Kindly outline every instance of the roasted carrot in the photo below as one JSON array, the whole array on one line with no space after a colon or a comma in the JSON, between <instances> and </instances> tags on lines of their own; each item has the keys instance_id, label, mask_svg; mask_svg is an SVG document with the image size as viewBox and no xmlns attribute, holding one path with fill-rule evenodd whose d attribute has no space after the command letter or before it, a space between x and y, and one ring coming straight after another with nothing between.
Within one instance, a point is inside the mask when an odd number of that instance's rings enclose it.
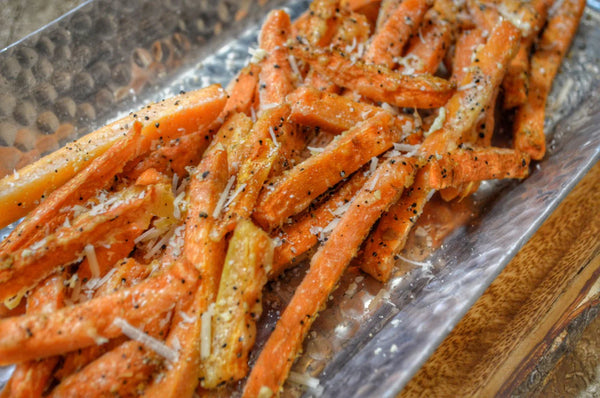
<instances>
[{"instance_id":1,"label":"roasted carrot","mask_svg":"<svg viewBox=\"0 0 600 398\"><path fill-rule=\"evenodd\" d=\"M148 382L153 372L157 370L162 363L164 358L142 343L137 341L125 341L120 345L104 354L86 366L78 372L67 377L51 392L50 397L104 397L108 396L131 397L139 396ZM149 336L156 338L163 336L168 328L171 313L160 315L153 314L143 331Z\"/></svg>"},{"instance_id":2,"label":"roasted carrot","mask_svg":"<svg viewBox=\"0 0 600 398\"><path fill-rule=\"evenodd\" d=\"M316 0L311 2L308 12L295 23L294 36L303 36L314 46L321 47L328 46L336 33L338 24L340 23L339 12L339 7L338 0Z\"/></svg>"},{"instance_id":3,"label":"roasted carrot","mask_svg":"<svg viewBox=\"0 0 600 398\"><path fill-rule=\"evenodd\" d=\"M113 323L118 316L136 327L146 321L149 316L163 313L172 308L172 303L196 289L198 274L191 271L180 262L176 262L168 270L133 287L77 305L63 308L50 316L48 314L28 315L0 320L0 364L2 365L51 356L96 344L102 344L108 339L122 335L122 330Z\"/></svg>"},{"instance_id":4,"label":"roasted carrot","mask_svg":"<svg viewBox=\"0 0 600 398\"><path fill-rule=\"evenodd\" d=\"M545 106L548 95L562 59L565 55L575 34L577 27L585 6L585 2L578 0L565 0L556 11L549 16L548 25L544 30L537 49L531 59L530 84L527 102L517 109L515 120L513 127L514 135L514 148L529 153L534 161L544 158L546 147L544 128Z\"/></svg>"},{"instance_id":5,"label":"roasted carrot","mask_svg":"<svg viewBox=\"0 0 600 398\"><path fill-rule=\"evenodd\" d=\"M311 206L297 217L291 224L285 225L275 236L281 240L281 244L275 248L273 266L268 277L272 278L278 275L289 265L311 248L318 243L321 233L326 234L329 224L333 227L334 223L342 214L343 207L348 204L358 191L366 182L368 175L364 170L359 170L334 193L316 207Z\"/></svg>"},{"instance_id":6,"label":"roasted carrot","mask_svg":"<svg viewBox=\"0 0 600 398\"><path fill-rule=\"evenodd\" d=\"M454 86L446 80L428 75L409 76L390 70L384 66L366 64L358 60L353 61L342 52L337 50L319 49L310 48L307 44L298 43L290 46L290 51L298 58L310 63L316 71L326 76L334 83L342 87L349 88L366 97L376 101L383 102L401 107L432 108L443 106L453 92Z\"/></svg>"},{"instance_id":7,"label":"roasted carrot","mask_svg":"<svg viewBox=\"0 0 600 398\"><path fill-rule=\"evenodd\" d=\"M132 161L128 163L120 177L135 180L145 171L151 168L159 170L163 173L171 176L175 174L183 177L186 173L186 167L194 166L198 163L204 151L208 146L212 137L211 132L204 131L185 135L170 142L153 151L149 154L144 156L138 161Z\"/></svg>"},{"instance_id":8,"label":"roasted carrot","mask_svg":"<svg viewBox=\"0 0 600 398\"><path fill-rule=\"evenodd\" d=\"M294 86L294 79L293 72L288 57L288 51L285 45L291 33L291 22L288 14L282 10L274 10L269 13L263 26L260 34L259 41L260 48L266 52L266 55L260 63L261 67L259 74L259 92L260 110L264 110L281 103L287 94L293 90Z\"/></svg>"},{"instance_id":9,"label":"roasted carrot","mask_svg":"<svg viewBox=\"0 0 600 398\"><path fill-rule=\"evenodd\" d=\"M417 31L430 4L425 0L404 0L392 11L386 21L376 33L372 37L364 57L366 62L381 65L392 68L396 62L394 58L402 55L404 47L412 35Z\"/></svg>"},{"instance_id":10,"label":"roasted carrot","mask_svg":"<svg viewBox=\"0 0 600 398\"><path fill-rule=\"evenodd\" d=\"M217 297L213 311L212 338L210 354L205 365L203 387L214 388L223 383L238 381L248 374L248 357L256 337L256 324L262 313L262 290L267 280L267 273L271 267L273 256L273 245L267 234L248 220L243 220L238 223L231 239L225 260Z\"/></svg>"},{"instance_id":11,"label":"roasted carrot","mask_svg":"<svg viewBox=\"0 0 600 398\"><path fill-rule=\"evenodd\" d=\"M69 212L62 212L58 210L79 204L83 204L110 181L123 167L124 163L135 156L135 144L139 139L141 132L141 123L135 123L133 129L106 152L97 158L85 169L64 185L55 191L22 222L9 235L0 245L0 250L4 253L20 249L31 243L35 235L42 236L53 232L56 227L63 223L65 219L69 216Z\"/></svg>"},{"instance_id":12,"label":"roasted carrot","mask_svg":"<svg viewBox=\"0 0 600 398\"><path fill-rule=\"evenodd\" d=\"M376 114L380 109L376 107L350 100L346 97L320 91L311 87L301 86L292 93L288 95L287 100L291 105L290 119L296 123L309 126L316 127L322 130L337 134L344 132L359 123Z\"/></svg>"},{"instance_id":13,"label":"roasted carrot","mask_svg":"<svg viewBox=\"0 0 600 398\"><path fill-rule=\"evenodd\" d=\"M53 357L36 361L30 361L17 365L5 389L11 397L21 397L25 398L30 397L41 396L44 391L47 387L53 371L59 361L59 357ZM48 277L37 286L27 300L27 313L33 314L40 313L44 313L48 314L64 306L65 292L64 277L64 273L58 273Z\"/></svg>"},{"instance_id":14,"label":"roasted carrot","mask_svg":"<svg viewBox=\"0 0 600 398\"><path fill-rule=\"evenodd\" d=\"M530 159L528 155L514 150L501 148L483 148L485 149L457 150L444 155L439 159L432 160L429 164L430 168L428 184L431 188L437 190L469 182L503 178L514 178L521 179L528 176Z\"/></svg>"},{"instance_id":15,"label":"roasted carrot","mask_svg":"<svg viewBox=\"0 0 600 398\"><path fill-rule=\"evenodd\" d=\"M227 88L227 90L229 97L225 106L222 112L223 115L227 115L236 112L240 112L250 116L251 112L250 110L255 99L254 95L258 86L260 67L257 63L251 63L243 68L238 75Z\"/></svg>"},{"instance_id":16,"label":"roasted carrot","mask_svg":"<svg viewBox=\"0 0 600 398\"><path fill-rule=\"evenodd\" d=\"M398 6L402 0L381 0L379 11L376 23L376 27L375 32L379 32L387 21L389 17Z\"/></svg>"},{"instance_id":17,"label":"roasted carrot","mask_svg":"<svg viewBox=\"0 0 600 398\"><path fill-rule=\"evenodd\" d=\"M131 188L118 198L124 202L103 211L99 210L97 215L86 213L74 220L72 225L59 228L56 232L31 246L0 256L0 285L1 289L0 300L4 301L22 293L34 286L40 280L60 266L77 260L89 242L99 242L110 245L117 234L134 222L142 231L147 227L153 215L169 215L168 211L172 208L172 194L169 188L158 186L153 186L146 189Z\"/></svg>"},{"instance_id":18,"label":"roasted carrot","mask_svg":"<svg viewBox=\"0 0 600 398\"><path fill-rule=\"evenodd\" d=\"M388 211L381 218L377 226L367 238L359 261L362 270L381 282L387 282L392 274L393 267L397 259L396 257L404 247L409 233L421 214L432 192L427 183L429 171L429 167L424 167L417 172L413 185L406 189L400 199L390 207Z\"/></svg>"},{"instance_id":19,"label":"roasted carrot","mask_svg":"<svg viewBox=\"0 0 600 398\"><path fill-rule=\"evenodd\" d=\"M454 150L460 143L467 141L464 135L470 133L480 115L490 107L496 88L500 85L508 64L517 50L519 43L519 31L509 22L503 21L498 23L491 33L486 44L477 50L467 73L457 90L456 94L449 100L445 107L445 120L441 128L428 135L423 144L421 149L424 154L439 154Z\"/></svg>"},{"instance_id":20,"label":"roasted carrot","mask_svg":"<svg viewBox=\"0 0 600 398\"><path fill-rule=\"evenodd\" d=\"M370 159L388 149L401 137L401 133L393 128L391 115L386 112L382 112L349 130L337 140L328 145L323 152L317 154L296 166L270 189L264 190L259 199L253 216L263 227L269 230L280 225L289 217L302 211L318 196L350 174L357 170Z\"/></svg>"},{"instance_id":21,"label":"roasted carrot","mask_svg":"<svg viewBox=\"0 0 600 398\"><path fill-rule=\"evenodd\" d=\"M183 251L184 261L198 270L201 280L199 287L194 293L193 299L187 305L180 303L177 307L179 311L174 317L173 326L166 341L172 345L177 340L182 348L179 353L179 360L153 381L145 395L152 397L186 397L192 395L198 384L199 378L203 377L203 371L200 342L202 333L203 314L208 311L209 305L214 302L218 291L226 246L225 240L214 240L210 238L210 233L216 222L215 212L221 195L225 189L229 176L227 164L227 151L218 145L211 147L192 177L189 190L189 207L186 219ZM181 310L185 313L185 318L180 315Z\"/></svg>"},{"instance_id":22,"label":"roasted carrot","mask_svg":"<svg viewBox=\"0 0 600 398\"><path fill-rule=\"evenodd\" d=\"M472 62L473 55L478 46L485 44L486 41L482 31L476 28L474 29L462 31L456 41L455 50L452 62L452 71L451 80L458 84L460 83L467 74L469 68Z\"/></svg>"},{"instance_id":23,"label":"roasted carrot","mask_svg":"<svg viewBox=\"0 0 600 398\"><path fill-rule=\"evenodd\" d=\"M15 174L10 175L0 181L0 227L3 227L25 215L51 193L89 165L96 158L113 146L131 127L135 120L142 121L142 136L157 138L161 135L169 140L183 134L201 130L213 120L225 104L226 98L224 92L220 87L214 85L207 88L191 92L151 105L123 119L108 125L78 140L26 167Z\"/></svg>"},{"instance_id":24,"label":"roasted carrot","mask_svg":"<svg viewBox=\"0 0 600 398\"><path fill-rule=\"evenodd\" d=\"M354 11L361 8L371 4L373 3L377 3L381 0L340 0L339 5L344 8Z\"/></svg>"},{"instance_id":25,"label":"roasted carrot","mask_svg":"<svg viewBox=\"0 0 600 398\"><path fill-rule=\"evenodd\" d=\"M115 267L116 270L105 283L98 287L94 295L96 297L101 297L118 291L125 288L130 287L140 282L150 274L151 268L149 265L142 264L131 258L120 260ZM68 376L78 371L97 358L125 342L127 338L123 337L111 339L108 343L100 345L94 345L68 353L63 359L59 369L53 374L58 380L62 380Z\"/></svg>"},{"instance_id":26,"label":"roasted carrot","mask_svg":"<svg viewBox=\"0 0 600 398\"><path fill-rule=\"evenodd\" d=\"M347 17L343 18L332 41L332 46L340 48L351 54L356 54L356 56L360 57L361 49L365 46L370 35L371 28L366 16L362 14L351 12Z\"/></svg>"},{"instance_id":27,"label":"roasted carrot","mask_svg":"<svg viewBox=\"0 0 600 398\"><path fill-rule=\"evenodd\" d=\"M417 74L425 73L428 74L434 74L437 70L441 62L450 46L452 38L452 26L450 22L442 19L443 17L436 9L432 8L426 14L422 25L419 29L418 34L411 39L406 50L406 52L402 58L403 61L398 70L407 73L411 72Z\"/></svg>"},{"instance_id":28,"label":"roasted carrot","mask_svg":"<svg viewBox=\"0 0 600 398\"><path fill-rule=\"evenodd\" d=\"M243 397L255 397L261 394L275 393L279 391L300 349L303 340L318 312L325 304L343 272L358 250L360 245L373 224L380 216L399 196L404 188L412 183L415 167L403 158L390 158L381 164L356 196L327 241L312 258L310 268L278 322L261 353L251 372L243 393Z\"/></svg>"},{"instance_id":29,"label":"roasted carrot","mask_svg":"<svg viewBox=\"0 0 600 398\"><path fill-rule=\"evenodd\" d=\"M505 91L503 106L504 109L510 109L523 104L527 101L527 94L529 87L530 51L534 40L544 24L546 20L548 9L553 2L549 0L534 0L530 2L533 13L533 20L522 21L523 24L528 24L528 32L524 33L518 53L509 65L503 84L504 93Z\"/></svg>"}]
</instances>

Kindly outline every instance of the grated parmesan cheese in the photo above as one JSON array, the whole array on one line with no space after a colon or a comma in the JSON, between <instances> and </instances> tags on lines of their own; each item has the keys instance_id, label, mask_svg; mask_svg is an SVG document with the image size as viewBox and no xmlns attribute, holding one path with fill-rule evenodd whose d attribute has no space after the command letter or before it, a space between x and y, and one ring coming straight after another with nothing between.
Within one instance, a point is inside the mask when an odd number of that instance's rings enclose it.
<instances>
[{"instance_id":1,"label":"grated parmesan cheese","mask_svg":"<svg viewBox=\"0 0 600 398\"><path fill-rule=\"evenodd\" d=\"M212 214L213 218L218 218L229 196L229 193L232 187L235 180L235 176L231 176L225 188L221 194L218 201Z\"/></svg>"},{"instance_id":2,"label":"grated parmesan cheese","mask_svg":"<svg viewBox=\"0 0 600 398\"><path fill-rule=\"evenodd\" d=\"M178 353L176 351L169 347L161 341L145 333L141 330L133 326L124 319L116 317L113 322L115 326L119 327L126 336L141 343L148 348L167 359L168 361L173 362L177 361L178 357Z\"/></svg>"},{"instance_id":3,"label":"grated parmesan cheese","mask_svg":"<svg viewBox=\"0 0 600 398\"><path fill-rule=\"evenodd\" d=\"M208 308L201 316L201 334L200 343L201 359L205 360L209 357L211 352L212 335L212 318L214 307L214 303L211 303Z\"/></svg>"},{"instance_id":4,"label":"grated parmesan cheese","mask_svg":"<svg viewBox=\"0 0 600 398\"><path fill-rule=\"evenodd\" d=\"M258 63L268 56L268 52L265 50L261 48L255 48L249 47L248 52L251 56L252 57L250 61L250 63Z\"/></svg>"},{"instance_id":5,"label":"grated parmesan cheese","mask_svg":"<svg viewBox=\"0 0 600 398\"><path fill-rule=\"evenodd\" d=\"M425 136L427 136L435 131L441 129L445 121L446 115L446 109L442 106L439 110L438 115L429 129Z\"/></svg>"},{"instance_id":6,"label":"grated parmesan cheese","mask_svg":"<svg viewBox=\"0 0 600 398\"><path fill-rule=\"evenodd\" d=\"M279 147L279 144L277 140L276 136L272 127L273 126L269 126L269 131L271 138L273 142L276 147Z\"/></svg>"},{"instance_id":7,"label":"grated parmesan cheese","mask_svg":"<svg viewBox=\"0 0 600 398\"><path fill-rule=\"evenodd\" d=\"M94 246L91 244L87 244L84 248L84 252L86 257L88 260L88 262L92 278L99 278L100 276L100 271L99 266L96 255Z\"/></svg>"}]
</instances>

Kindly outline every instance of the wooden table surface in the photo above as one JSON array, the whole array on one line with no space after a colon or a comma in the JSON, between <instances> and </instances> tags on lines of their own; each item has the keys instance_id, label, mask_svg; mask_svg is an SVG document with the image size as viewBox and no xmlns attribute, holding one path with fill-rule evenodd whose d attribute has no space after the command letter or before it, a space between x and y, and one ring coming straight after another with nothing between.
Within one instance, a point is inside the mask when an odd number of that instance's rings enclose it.
<instances>
[{"instance_id":1,"label":"wooden table surface","mask_svg":"<svg viewBox=\"0 0 600 398\"><path fill-rule=\"evenodd\" d=\"M600 194L600 164L596 164L488 289L403 391L401 397L423 396L428 397L483 396L501 395L559 397L570 396L600 396L600 317L596 316L600 299ZM83 1L80 0L6 0L0 11L0 20L5 22L0 29L0 49L56 18Z\"/></svg>"},{"instance_id":2,"label":"wooden table surface","mask_svg":"<svg viewBox=\"0 0 600 398\"><path fill-rule=\"evenodd\" d=\"M403 391L401 397L520 396L566 397L600 390L600 377L597 370L600 363L600 321L595 322L600 297L600 164L599 162L586 175L480 298Z\"/></svg>"}]
</instances>

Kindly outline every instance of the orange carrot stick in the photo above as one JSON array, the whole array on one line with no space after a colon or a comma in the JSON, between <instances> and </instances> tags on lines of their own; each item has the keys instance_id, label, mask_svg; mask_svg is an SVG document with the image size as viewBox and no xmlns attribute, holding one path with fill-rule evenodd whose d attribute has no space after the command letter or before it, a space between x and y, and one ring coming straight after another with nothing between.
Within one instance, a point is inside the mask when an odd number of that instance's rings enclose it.
<instances>
[{"instance_id":1,"label":"orange carrot stick","mask_svg":"<svg viewBox=\"0 0 600 398\"><path fill-rule=\"evenodd\" d=\"M423 26L419 28L419 34L413 37L410 41L405 54L403 58L410 68L404 65L400 65L398 69L400 71L412 70L412 73L419 74L423 73L430 74L434 74L450 46L452 38L452 27L449 22L442 20L442 16L434 9L430 9L425 16Z\"/></svg>"},{"instance_id":2,"label":"orange carrot stick","mask_svg":"<svg viewBox=\"0 0 600 398\"><path fill-rule=\"evenodd\" d=\"M342 206L350 202L351 200L367 180L368 176L363 170L359 170L334 193L329 196L325 201L313 208L312 205L306 211L302 213L290 224L283 226L280 232L274 235L282 240L281 245L277 246L274 253L273 266L269 275L271 279L277 276L285 269L286 265L294 264L297 258L301 257L305 252L318 243L319 239L319 231L323 231L330 223L336 219L336 211Z\"/></svg>"},{"instance_id":3,"label":"orange carrot stick","mask_svg":"<svg viewBox=\"0 0 600 398\"><path fill-rule=\"evenodd\" d=\"M336 33L337 27L340 22L339 7L338 0L313 0L310 5L308 12L295 23L295 32L294 37L299 35L304 37L314 46L321 47L328 46Z\"/></svg>"},{"instance_id":4,"label":"orange carrot stick","mask_svg":"<svg viewBox=\"0 0 600 398\"><path fill-rule=\"evenodd\" d=\"M94 296L97 297L102 297L139 283L149 275L151 270L149 265L142 264L131 258L120 260L115 266L116 270L104 284L99 287ZM61 367L57 370L54 375L58 380L62 380L68 376L78 371L97 358L125 342L127 338L123 337L111 339L108 343L100 345L94 345L71 352L64 356Z\"/></svg>"},{"instance_id":5,"label":"orange carrot stick","mask_svg":"<svg viewBox=\"0 0 600 398\"><path fill-rule=\"evenodd\" d=\"M226 101L224 90L214 85L207 88L183 94L155 104L151 104L121 120L108 125L43 158L19 171L18 174L11 174L0 181L0 227L3 227L25 215L51 193L93 162L98 157L114 145L131 127L135 120L142 122L142 136L156 140L160 135L167 141L187 133L201 130L216 118ZM37 225L45 225L40 220Z\"/></svg>"},{"instance_id":6,"label":"orange carrot stick","mask_svg":"<svg viewBox=\"0 0 600 398\"><path fill-rule=\"evenodd\" d=\"M486 41L482 31L476 28L477 29L466 30L462 31L456 41L455 51L452 62L452 72L451 81L459 84L467 74L467 73L472 62L473 55L479 45L483 45Z\"/></svg>"},{"instance_id":7,"label":"orange carrot stick","mask_svg":"<svg viewBox=\"0 0 600 398\"><path fill-rule=\"evenodd\" d=\"M236 182L224 211L223 215L211 233L211 239L216 240L222 239L229 232L233 231L238 221L251 216L260 192L267 177L280 174L294 165L305 145L305 138L298 129L286 120L290 110L289 105L285 104L268 110L260 116L252 130L246 138L247 154L242 162L236 177Z\"/></svg>"},{"instance_id":8,"label":"orange carrot stick","mask_svg":"<svg viewBox=\"0 0 600 398\"><path fill-rule=\"evenodd\" d=\"M527 94L529 87L530 51L534 40L546 21L548 9L553 2L549 0L534 0L529 3L533 12L533 20L524 20L522 24L528 24L529 28L527 34L524 32L519 50L517 54L510 64L503 82L503 88L505 92L503 106L504 109L510 109L524 104L527 100Z\"/></svg>"},{"instance_id":9,"label":"orange carrot stick","mask_svg":"<svg viewBox=\"0 0 600 398\"><path fill-rule=\"evenodd\" d=\"M317 314L325 305L328 298L346 267L355 255L372 225L380 216L400 195L404 187L409 186L412 182L415 170L414 166L401 158L391 158L381 164L354 199L327 241L312 258L310 268L278 322L261 353L251 372L243 393L243 397L255 397L262 393L273 393L279 391L301 346L302 342Z\"/></svg>"},{"instance_id":10,"label":"orange carrot stick","mask_svg":"<svg viewBox=\"0 0 600 398\"><path fill-rule=\"evenodd\" d=\"M189 303L177 305L186 315L184 319L179 312L174 315L173 326L167 338L167 344L172 346L174 341L178 341L182 348L179 353L179 360L152 382L145 395L149 397L184 397L192 395L203 372L200 348L203 322L202 315L215 300L218 291L226 246L225 240L212 240L209 235L216 222L214 214L220 195L225 189L229 176L227 164L227 151L216 145L210 149L199 165L190 182L188 213L186 218L184 244L183 250L185 261L194 266L198 270L201 280L200 284Z\"/></svg>"},{"instance_id":11,"label":"orange carrot stick","mask_svg":"<svg viewBox=\"0 0 600 398\"><path fill-rule=\"evenodd\" d=\"M254 213L254 218L264 227L269 230L282 224L288 217L298 213L304 209L318 196L350 174L358 169L370 159L388 149L399 139L401 133L392 127L392 116L386 112L382 112L358 125L327 146L324 151L313 156L295 167L269 190L264 190L260 197Z\"/></svg>"},{"instance_id":12,"label":"orange carrot stick","mask_svg":"<svg viewBox=\"0 0 600 398\"><path fill-rule=\"evenodd\" d=\"M56 268L62 265L76 261L89 242L99 242L111 245L116 234L121 232L131 224L136 224L142 232L147 227L153 215L164 215L165 209L171 209L172 197L170 188L158 186L152 186L147 189L130 189L122 194L123 203L99 213L97 216L86 213L74 220L72 225L61 227L56 233L45 238L34 245L19 250L0 257L0 300L6 300L21 293L30 288Z\"/></svg>"},{"instance_id":13,"label":"orange carrot stick","mask_svg":"<svg viewBox=\"0 0 600 398\"><path fill-rule=\"evenodd\" d=\"M359 261L362 270L381 282L387 282L391 276L393 267L397 259L396 255L403 249L409 233L421 214L432 192L427 183L429 170L427 166L418 171L413 185L407 188L399 200L391 206L387 212L381 218L377 226L366 239L362 255Z\"/></svg>"},{"instance_id":14,"label":"orange carrot stick","mask_svg":"<svg viewBox=\"0 0 600 398\"><path fill-rule=\"evenodd\" d=\"M396 62L394 58L402 55L403 49L413 33L418 29L430 4L425 0L404 0L393 10L381 28L372 37L364 58L366 62L381 65L392 68Z\"/></svg>"},{"instance_id":15,"label":"orange carrot stick","mask_svg":"<svg viewBox=\"0 0 600 398\"><path fill-rule=\"evenodd\" d=\"M230 84L227 88L229 95L227 102L222 112L223 115L227 115L236 112L240 112L250 116L251 112L250 110L254 101L254 95L258 86L259 74L261 69L259 65L255 63L251 63L243 68L235 79Z\"/></svg>"},{"instance_id":16,"label":"orange carrot stick","mask_svg":"<svg viewBox=\"0 0 600 398\"><path fill-rule=\"evenodd\" d=\"M314 49L305 44L298 43L290 46L290 51L297 57L309 63L318 72L326 76L334 83L342 87L351 89L370 99L402 107L431 108L442 106L452 94L454 86L446 80L428 75L409 76L390 70L383 66L366 64L358 60L354 61L349 58L342 52L336 50L322 49Z\"/></svg>"},{"instance_id":17,"label":"orange carrot stick","mask_svg":"<svg viewBox=\"0 0 600 398\"><path fill-rule=\"evenodd\" d=\"M49 317L48 314L28 315L0 320L0 366L60 354L96 344L104 343L108 339L122 335L122 329L113 323L118 316L136 327L146 322L151 315L161 314L172 308L173 303L182 297L193 292L197 286L198 274L179 262L175 262L168 270L133 287L77 305L63 308Z\"/></svg>"},{"instance_id":18,"label":"orange carrot stick","mask_svg":"<svg viewBox=\"0 0 600 398\"><path fill-rule=\"evenodd\" d=\"M555 13L550 15L547 26L543 32L539 45L531 60L530 85L527 102L517 109L513 130L514 134L514 148L529 153L532 159L539 160L543 158L546 148L544 129L545 105L553 80L574 36L585 5L582 0L565 0L560 6Z\"/></svg>"},{"instance_id":19,"label":"orange carrot stick","mask_svg":"<svg viewBox=\"0 0 600 398\"><path fill-rule=\"evenodd\" d=\"M30 397L41 396L47 386L53 371L59 361L59 357L53 357L37 361L30 361L17 365L5 389L11 397ZM38 313L51 313L57 309L64 306L64 295L65 291L64 278L64 273L58 273L47 278L37 286L27 300L27 313L35 314Z\"/></svg>"},{"instance_id":20,"label":"orange carrot stick","mask_svg":"<svg viewBox=\"0 0 600 398\"><path fill-rule=\"evenodd\" d=\"M140 342L136 341L125 341L120 345L105 353L76 373L69 375L51 392L50 397L104 397L108 396L129 397L139 396L145 385L165 359ZM149 336L160 339L165 333L170 323L171 313L162 314L152 314L143 330Z\"/></svg>"},{"instance_id":21,"label":"orange carrot stick","mask_svg":"<svg viewBox=\"0 0 600 398\"><path fill-rule=\"evenodd\" d=\"M486 44L478 49L466 75L462 80L455 95L449 100L445 107L446 118L441 128L428 135L420 149L426 154L439 154L451 151L463 142L469 142L465 135L470 133L480 115L490 107L496 88L500 85L508 64L518 47L519 43L519 31L509 22L503 21L498 23L490 35Z\"/></svg>"},{"instance_id":22,"label":"orange carrot stick","mask_svg":"<svg viewBox=\"0 0 600 398\"><path fill-rule=\"evenodd\" d=\"M261 69L259 75L259 93L260 109L264 110L281 103L287 94L293 90L294 84L293 72L288 57L288 52L285 44L289 37L291 30L291 24L289 16L284 10L274 10L269 13L263 26L260 34L259 41L260 48L268 53L261 62Z\"/></svg>"},{"instance_id":23,"label":"orange carrot stick","mask_svg":"<svg viewBox=\"0 0 600 398\"><path fill-rule=\"evenodd\" d=\"M530 159L528 155L511 149L495 148L483 148L485 149L457 150L430 162L430 168L428 184L431 188L437 190L470 182L493 179L512 178L522 179L528 176Z\"/></svg>"}]
</instances>

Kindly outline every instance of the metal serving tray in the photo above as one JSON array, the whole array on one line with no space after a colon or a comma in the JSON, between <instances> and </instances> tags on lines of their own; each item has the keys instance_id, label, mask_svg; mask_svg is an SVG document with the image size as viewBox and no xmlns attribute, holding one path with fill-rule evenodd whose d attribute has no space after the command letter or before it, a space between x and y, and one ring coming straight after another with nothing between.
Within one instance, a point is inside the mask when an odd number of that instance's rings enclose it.
<instances>
[{"instance_id":1,"label":"metal serving tray","mask_svg":"<svg viewBox=\"0 0 600 398\"><path fill-rule=\"evenodd\" d=\"M305 395L320 395L330 397L391 397L396 395L521 247L600 156L600 99L599 95L600 13L593 10L599 4L590 0L575 41L554 86L548 107L549 154L533 167L532 175L523 182L485 183L474 198L471 221L453 232L433 254L423 250L415 236L402 257L428 264L425 268L401 260L395 276L388 284L382 285L362 275L353 267L346 273L329 306L316 321L294 370L320 378L322 389L304 391ZM0 52L0 146L13 147L20 151L14 167L23 165L71 140L152 101L214 83L226 85L249 59L248 48L256 46L256 37L263 18L270 9L284 6L294 18L307 8L309 1L262 0L173 0L161 2L137 0L126 1L90 0L47 26ZM304 272L298 267L264 289L267 305L259 327L258 350ZM287 383L285 394L291 396L303 394L297 386ZM12 371L8 368L0 368L0 387L4 384ZM2 238L10 231L10 227L2 230Z\"/></svg>"}]
</instances>

